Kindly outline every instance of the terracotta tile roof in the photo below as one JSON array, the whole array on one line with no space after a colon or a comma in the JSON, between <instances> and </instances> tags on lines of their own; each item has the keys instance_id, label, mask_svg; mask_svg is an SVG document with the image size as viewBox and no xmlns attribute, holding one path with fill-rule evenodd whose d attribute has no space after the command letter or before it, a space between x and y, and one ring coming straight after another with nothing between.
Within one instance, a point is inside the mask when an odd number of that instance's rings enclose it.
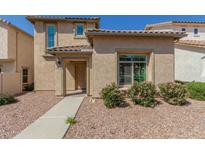
<instances>
[{"instance_id":1,"label":"terracotta tile roof","mask_svg":"<svg viewBox=\"0 0 205 154\"><path fill-rule=\"evenodd\" d=\"M33 38L33 36L25 31L16 26L10 22L4 19L0 18L0 22L5 23L5 24L10 26L14 28L19 31L20 31L29 36Z\"/></svg>"},{"instance_id":2,"label":"terracotta tile roof","mask_svg":"<svg viewBox=\"0 0 205 154\"><path fill-rule=\"evenodd\" d=\"M78 52L93 52L91 51L92 47L88 45L78 45L76 46L64 46L60 47L48 48L47 51L49 53L57 53L61 52L59 53L64 52L62 53L66 52L68 53L71 52L69 53Z\"/></svg>"},{"instance_id":3,"label":"terracotta tile roof","mask_svg":"<svg viewBox=\"0 0 205 154\"><path fill-rule=\"evenodd\" d=\"M69 21L84 22L94 22L98 24L98 28L99 27L99 23L100 19L99 17L77 17L61 16L27 16L26 18L32 23L34 23L34 21L39 20L43 20L43 21L47 20L48 21Z\"/></svg>"},{"instance_id":4,"label":"terracotta tile roof","mask_svg":"<svg viewBox=\"0 0 205 154\"><path fill-rule=\"evenodd\" d=\"M145 27L146 30L148 30L154 27L162 26L169 25L176 23L185 24L200 24L205 25L205 21L169 21L167 22L163 22L152 24L147 24Z\"/></svg>"},{"instance_id":5,"label":"terracotta tile roof","mask_svg":"<svg viewBox=\"0 0 205 154\"><path fill-rule=\"evenodd\" d=\"M39 16L35 15L37 16L28 16L25 18L30 19L55 19L53 20L57 19L61 19L64 20L68 19L75 20L98 20L101 18L97 17L76 17L62 16L45 16L41 15L43 16Z\"/></svg>"},{"instance_id":6,"label":"terracotta tile roof","mask_svg":"<svg viewBox=\"0 0 205 154\"><path fill-rule=\"evenodd\" d=\"M188 35L184 32L172 31L153 30L109 30L95 29L91 29L93 30L88 30L86 33L87 36L98 35L124 35L141 36L165 36L176 37L180 38Z\"/></svg>"},{"instance_id":7,"label":"terracotta tile roof","mask_svg":"<svg viewBox=\"0 0 205 154\"><path fill-rule=\"evenodd\" d=\"M205 21L172 21L172 23L192 23L201 24L205 24Z\"/></svg>"},{"instance_id":8,"label":"terracotta tile roof","mask_svg":"<svg viewBox=\"0 0 205 154\"><path fill-rule=\"evenodd\" d=\"M176 42L176 44L183 45L191 46L205 48L205 40L180 40Z\"/></svg>"}]
</instances>

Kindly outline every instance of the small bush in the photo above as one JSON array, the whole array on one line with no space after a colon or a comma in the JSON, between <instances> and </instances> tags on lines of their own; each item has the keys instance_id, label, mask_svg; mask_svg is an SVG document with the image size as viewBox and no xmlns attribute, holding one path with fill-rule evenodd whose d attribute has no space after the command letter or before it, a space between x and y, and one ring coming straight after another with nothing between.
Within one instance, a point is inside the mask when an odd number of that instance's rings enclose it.
<instances>
[{"instance_id":1,"label":"small bush","mask_svg":"<svg viewBox=\"0 0 205 154\"><path fill-rule=\"evenodd\" d=\"M30 83L32 84L28 84L24 86L24 90L27 91L33 91L34 89L34 83Z\"/></svg>"},{"instance_id":2,"label":"small bush","mask_svg":"<svg viewBox=\"0 0 205 154\"><path fill-rule=\"evenodd\" d=\"M77 122L74 117L68 117L66 120L66 124L68 124L73 125L77 123Z\"/></svg>"},{"instance_id":3,"label":"small bush","mask_svg":"<svg viewBox=\"0 0 205 154\"><path fill-rule=\"evenodd\" d=\"M14 96L7 94L0 94L0 105L4 105L13 103L17 102L17 101Z\"/></svg>"},{"instance_id":4,"label":"small bush","mask_svg":"<svg viewBox=\"0 0 205 154\"><path fill-rule=\"evenodd\" d=\"M205 101L205 83L199 82L191 82L186 85L187 87L187 89L190 95L190 98L194 99L199 100Z\"/></svg>"},{"instance_id":5,"label":"small bush","mask_svg":"<svg viewBox=\"0 0 205 154\"><path fill-rule=\"evenodd\" d=\"M188 95L188 93L185 85L180 84L182 83L168 82L170 83L164 83L159 85L160 92L160 96L168 103L174 105L183 105L187 103L186 99Z\"/></svg>"},{"instance_id":6,"label":"small bush","mask_svg":"<svg viewBox=\"0 0 205 154\"><path fill-rule=\"evenodd\" d=\"M139 82L141 83L136 82L131 88L129 91L129 96L134 103L137 104L147 107L154 107L156 105L155 98L154 99L156 92L156 87L153 83L149 82Z\"/></svg>"},{"instance_id":7,"label":"small bush","mask_svg":"<svg viewBox=\"0 0 205 154\"><path fill-rule=\"evenodd\" d=\"M104 88L102 90L100 94L104 101L104 105L109 108L119 107L123 105L124 103L124 98L123 94L116 85L115 83L110 84L112 85L108 85Z\"/></svg>"}]
</instances>

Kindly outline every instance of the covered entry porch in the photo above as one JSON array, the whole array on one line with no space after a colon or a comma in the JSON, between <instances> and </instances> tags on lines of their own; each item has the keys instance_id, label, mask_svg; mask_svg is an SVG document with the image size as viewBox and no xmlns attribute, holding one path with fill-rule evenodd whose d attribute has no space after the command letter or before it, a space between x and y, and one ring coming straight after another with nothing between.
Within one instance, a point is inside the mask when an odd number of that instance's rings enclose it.
<instances>
[{"instance_id":1,"label":"covered entry porch","mask_svg":"<svg viewBox=\"0 0 205 154\"><path fill-rule=\"evenodd\" d=\"M71 94L75 94L83 92L87 94L87 95L91 95L91 80L92 63L91 59L92 53L92 49L87 47L88 46L71 46L67 47L58 47L50 49L49 48L49 53L54 55L56 59L55 72L55 94L58 96L65 96Z\"/></svg>"}]
</instances>

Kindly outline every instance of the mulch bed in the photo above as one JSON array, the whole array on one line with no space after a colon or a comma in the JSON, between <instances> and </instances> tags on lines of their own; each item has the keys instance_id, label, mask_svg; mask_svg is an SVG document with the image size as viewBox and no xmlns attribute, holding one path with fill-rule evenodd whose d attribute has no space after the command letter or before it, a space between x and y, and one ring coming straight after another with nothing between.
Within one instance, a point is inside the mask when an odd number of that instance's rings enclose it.
<instances>
[{"instance_id":1,"label":"mulch bed","mask_svg":"<svg viewBox=\"0 0 205 154\"><path fill-rule=\"evenodd\" d=\"M13 104L6 105L0 106L0 138L11 138L18 134L30 124L36 120L47 111L61 100L61 98L57 98L54 93L55 92L50 92L46 91L44 92L35 92L37 93L32 92L26 93L16 97L18 100L18 102Z\"/></svg>"},{"instance_id":2,"label":"mulch bed","mask_svg":"<svg viewBox=\"0 0 205 154\"><path fill-rule=\"evenodd\" d=\"M85 139L90 138L108 138L106 139L115 138L168 138L205 138L205 102L192 100L187 100L191 103L184 106L176 106L170 105L162 101L161 103L154 108L146 108L142 106L137 105L133 105L133 103L128 100L128 106L121 108L108 109L103 105L103 101L100 99L96 100L93 104L91 97L87 97L82 104L78 112L76 117L77 123L70 128L64 138L76 138L74 139L83 138Z\"/></svg>"}]
</instances>

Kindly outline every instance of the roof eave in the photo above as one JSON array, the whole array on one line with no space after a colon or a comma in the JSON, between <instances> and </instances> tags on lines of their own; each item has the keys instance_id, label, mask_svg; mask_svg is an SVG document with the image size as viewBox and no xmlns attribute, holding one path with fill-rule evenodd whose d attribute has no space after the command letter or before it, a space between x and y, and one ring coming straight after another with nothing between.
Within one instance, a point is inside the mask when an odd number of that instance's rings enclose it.
<instances>
[{"instance_id":1,"label":"roof eave","mask_svg":"<svg viewBox=\"0 0 205 154\"><path fill-rule=\"evenodd\" d=\"M26 19L29 21L33 24L36 22L34 21L43 21L54 22L61 21L80 22L93 22L97 23L97 28L99 28L100 18L91 19L87 18L81 19L76 18L75 20L75 18L71 19L67 18L68 19L64 18L39 18L31 16L26 16Z\"/></svg>"},{"instance_id":2,"label":"roof eave","mask_svg":"<svg viewBox=\"0 0 205 154\"><path fill-rule=\"evenodd\" d=\"M46 51L47 54L55 55L58 54L83 54L81 53L86 54L92 54L92 50L86 50L88 51L80 50L78 51Z\"/></svg>"},{"instance_id":3,"label":"roof eave","mask_svg":"<svg viewBox=\"0 0 205 154\"><path fill-rule=\"evenodd\" d=\"M181 38L187 36L187 34L141 34L143 33L139 34L135 34L127 33L126 34L120 33L114 33L116 34L112 33L96 32L86 32L86 36L88 37L99 36L144 36L142 37L146 36L150 36L157 37L157 36L162 37L168 37Z\"/></svg>"}]
</instances>

